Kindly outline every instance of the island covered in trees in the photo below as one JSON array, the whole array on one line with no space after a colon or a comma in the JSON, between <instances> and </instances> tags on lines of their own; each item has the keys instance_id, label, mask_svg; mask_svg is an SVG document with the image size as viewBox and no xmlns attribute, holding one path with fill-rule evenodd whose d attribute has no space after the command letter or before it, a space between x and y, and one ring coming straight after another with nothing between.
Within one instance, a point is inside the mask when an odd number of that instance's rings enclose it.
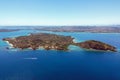
<instances>
[{"instance_id":1,"label":"island covered in trees","mask_svg":"<svg viewBox=\"0 0 120 80\"><path fill-rule=\"evenodd\" d=\"M4 38L3 40L9 43L12 47L21 49L25 49L29 48L35 50L41 48L43 48L47 50L52 50L50 49L59 50L68 50L68 48L71 44L72 45L78 46L84 49L95 50L107 51L111 51L116 52L116 48L115 47L105 43L99 41L91 40L83 42L81 42L77 43L72 40L75 39L70 36L66 36L53 34L43 33L37 33L35 34L31 34L27 36L22 36L11 38Z\"/></svg>"}]
</instances>

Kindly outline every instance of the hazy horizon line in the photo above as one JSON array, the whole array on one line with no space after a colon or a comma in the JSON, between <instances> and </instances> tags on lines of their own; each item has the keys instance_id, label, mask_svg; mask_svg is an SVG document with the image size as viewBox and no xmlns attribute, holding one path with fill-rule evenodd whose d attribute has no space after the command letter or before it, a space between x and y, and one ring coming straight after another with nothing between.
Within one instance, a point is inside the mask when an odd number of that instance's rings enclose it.
<instances>
[{"instance_id":1,"label":"hazy horizon line","mask_svg":"<svg viewBox=\"0 0 120 80\"><path fill-rule=\"evenodd\" d=\"M25 27L30 26L42 26L40 27L44 26L48 26L52 27L56 26L54 27L59 26L120 26L120 24L110 24L106 25L0 25L0 27L8 26L12 26L10 27L14 26L12 27L17 26L15 27L20 26L27 26Z\"/></svg>"}]
</instances>

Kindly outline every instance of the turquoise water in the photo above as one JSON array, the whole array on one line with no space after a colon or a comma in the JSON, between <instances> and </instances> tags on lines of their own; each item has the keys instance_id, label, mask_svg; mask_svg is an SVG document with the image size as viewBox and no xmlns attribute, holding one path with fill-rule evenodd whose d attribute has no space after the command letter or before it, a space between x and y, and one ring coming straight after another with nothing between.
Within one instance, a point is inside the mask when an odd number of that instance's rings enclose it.
<instances>
[{"instance_id":1,"label":"turquoise water","mask_svg":"<svg viewBox=\"0 0 120 80\"><path fill-rule=\"evenodd\" d=\"M120 54L118 50L118 52L115 53L111 52L107 52L85 51L79 48L80 47L72 46L74 45L69 46L70 51L63 51L49 50L49 51L41 49L42 50L31 51L33 50L27 50L21 51L23 50L13 49L8 50L5 48L9 45L4 42L3 43L2 38L9 37L14 37L23 35L27 35L31 33L40 33L38 32L45 33L58 34L60 35L71 36L76 39L74 40L77 42L81 42L86 40L90 40L92 39L102 41L117 47L119 51L119 48L120 50L120 34L118 33L89 33L69 32L54 32L44 31L26 30L20 30L22 31L10 32L4 32L0 33L0 80L120 80Z\"/></svg>"}]
</instances>

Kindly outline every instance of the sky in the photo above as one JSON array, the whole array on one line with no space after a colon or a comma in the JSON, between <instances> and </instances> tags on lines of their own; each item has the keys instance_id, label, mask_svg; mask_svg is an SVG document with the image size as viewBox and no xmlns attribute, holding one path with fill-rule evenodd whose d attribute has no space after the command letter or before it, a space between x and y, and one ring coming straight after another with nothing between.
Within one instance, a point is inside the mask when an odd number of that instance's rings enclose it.
<instances>
[{"instance_id":1,"label":"sky","mask_svg":"<svg viewBox=\"0 0 120 80\"><path fill-rule=\"evenodd\" d=\"M0 0L0 25L38 25L42 25L40 26L46 25L50 26L51 25L56 25L54 26L63 25L116 25L120 24L120 0Z\"/></svg>"}]
</instances>

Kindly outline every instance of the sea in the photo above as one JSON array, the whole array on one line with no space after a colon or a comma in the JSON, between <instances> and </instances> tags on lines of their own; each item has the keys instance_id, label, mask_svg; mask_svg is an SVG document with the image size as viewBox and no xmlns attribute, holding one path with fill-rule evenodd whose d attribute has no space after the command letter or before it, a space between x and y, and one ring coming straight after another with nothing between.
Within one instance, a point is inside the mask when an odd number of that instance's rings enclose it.
<instances>
[{"instance_id":1,"label":"sea","mask_svg":"<svg viewBox=\"0 0 120 80\"><path fill-rule=\"evenodd\" d=\"M30 30L25 29L23 30L11 32L0 32L0 80L120 80L120 33L98 33L78 32L54 32L48 31ZM22 36L30 34L31 33L46 33L62 35L67 36L71 36L73 37L75 42L82 42L88 40L96 40L104 42L114 46L117 47L118 52L108 52L92 51L84 50L76 46L70 45L68 51L47 50L42 49L34 50L27 49L25 50L16 49L12 48L8 49L5 48L10 46L5 42L1 40L4 38L13 37Z\"/></svg>"}]
</instances>

